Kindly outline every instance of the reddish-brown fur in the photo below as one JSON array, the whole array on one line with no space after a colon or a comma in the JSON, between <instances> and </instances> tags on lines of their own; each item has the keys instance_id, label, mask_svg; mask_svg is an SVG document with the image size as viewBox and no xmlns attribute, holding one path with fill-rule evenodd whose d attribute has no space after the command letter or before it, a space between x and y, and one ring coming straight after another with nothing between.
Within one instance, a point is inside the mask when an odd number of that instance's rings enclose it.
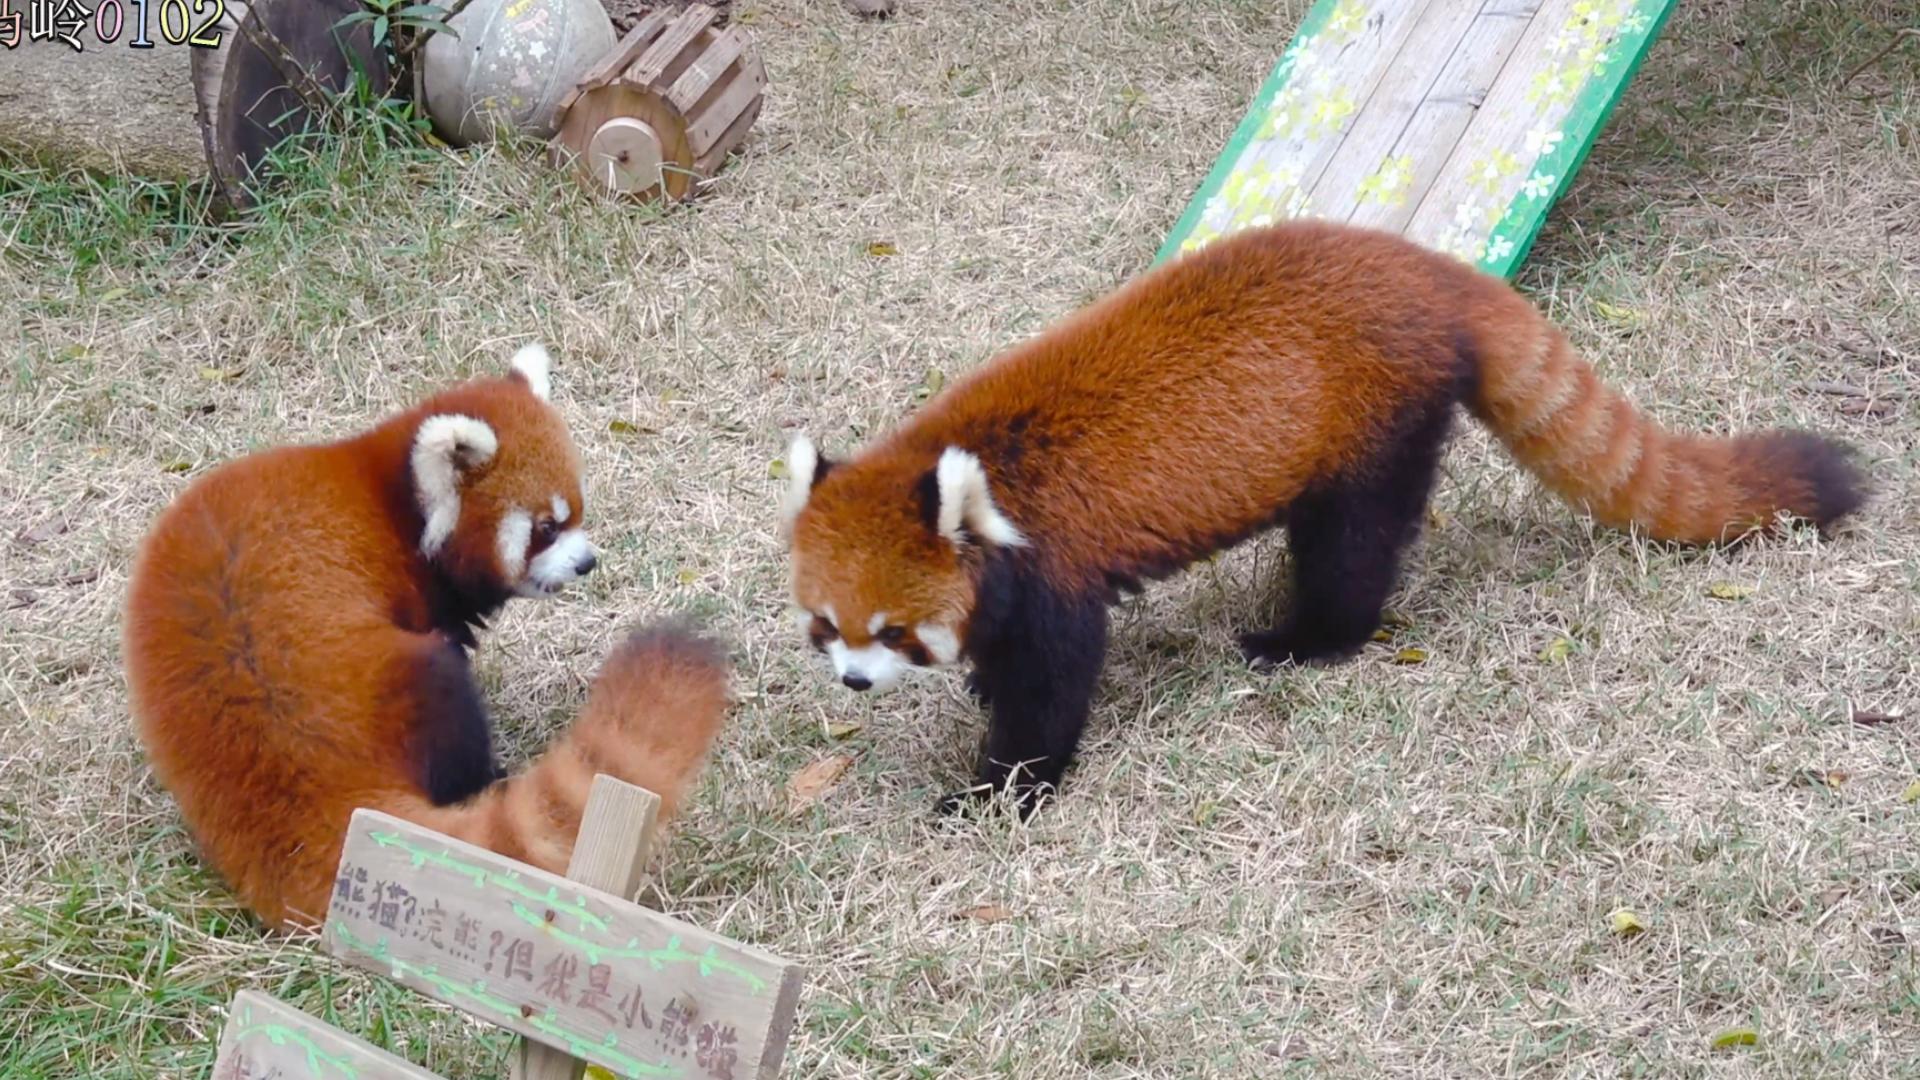
<instances>
[{"instance_id":1,"label":"reddish-brown fur","mask_svg":"<svg viewBox=\"0 0 1920 1080\"><path fill-rule=\"evenodd\" d=\"M593 772L606 772L658 792L669 814L696 775L725 710L725 665L716 648L687 633L655 630L637 636L610 655L577 725L521 776L493 783L463 803L435 806L427 794L430 781L477 791L493 777L486 725L460 643L509 595L511 583L499 580L493 535L501 506L546 506L557 492L581 508L578 459L560 416L516 375L453 388L357 437L329 444L272 449L226 464L197 481L160 516L138 555L126 608L124 643L134 716L156 777L175 797L206 858L268 924L312 923L322 918L347 821L356 806L382 809L552 870L563 871ZM498 457L462 480L460 521L436 560L420 554L423 518L408 467L411 442L425 417L451 413L485 420L499 436Z\"/></svg>"},{"instance_id":2,"label":"reddish-brown fur","mask_svg":"<svg viewBox=\"0 0 1920 1080\"><path fill-rule=\"evenodd\" d=\"M843 463L824 460L790 505L794 598L817 616L831 607L849 650L872 644L868 618L963 627L967 654L979 664L982 609L1001 566L1014 628L994 628L1009 665L1029 663L1069 626L1087 642L1057 650L1092 679L1081 653L1104 642L1105 618L1083 601L1176 569L1284 520L1291 530L1301 599L1289 626L1242 641L1257 659L1315 659L1358 647L1379 614L1399 547L1416 526L1455 403L1462 403L1550 488L1609 525L1638 527L1654 538L1702 544L1769 527L1783 511L1826 526L1860 505L1863 485L1844 448L1797 431L1722 438L1670 434L1601 382L1555 327L1507 283L1393 235L1326 223L1302 222L1243 232L1151 271L972 371L898 427ZM995 504L1029 544L953 543L929 526L928 494L937 462L949 446L977 454ZM1076 707L1040 680L1020 691L1045 703L1002 721L999 696L991 744L1001 728L1045 730ZM1059 757L1056 739L1047 746L1016 747Z\"/></svg>"},{"instance_id":3,"label":"reddish-brown fur","mask_svg":"<svg viewBox=\"0 0 1920 1080\"><path fill-rule=\"evenodd\" d=\"M1780 510L1826 525L1857 504L1833 505L1793 434L1719 438L1670 434L1600 380L1553 325L1506 283L1394 236L1313 222L1245 232L1141 277L973 371L850 462L834 464L795 525L798 592L861 599L840 612L849 643L863 643L868 612L953 617L970 606L969 589L953 575L969 557L919 527L920 511L908 494L949 444L977 451L992 480L994 497L1023 532L1046 537L1038 555L1061 583L1094 588L1109 571L1152 575L1188 563L1267 526L1310 485L1370 460L1408 405L1443 393L1461 374L1451 362L1463 343L1479 364L1469 408L1550 488L1613 527L1637 526L1656 539L1707 543L1771 524Z\"/></svg>"}]
</instances>

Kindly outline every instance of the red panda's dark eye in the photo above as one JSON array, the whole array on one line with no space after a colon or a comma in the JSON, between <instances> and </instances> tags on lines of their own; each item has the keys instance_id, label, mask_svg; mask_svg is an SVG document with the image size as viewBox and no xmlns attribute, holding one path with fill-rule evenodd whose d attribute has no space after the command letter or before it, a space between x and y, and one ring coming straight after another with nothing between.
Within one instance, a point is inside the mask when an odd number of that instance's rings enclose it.
<instances>
[{"instance_id":1,"label":"red panda's dark eye","mask_svg":"<svg viewBox=\"0 0 1920 1080\"><path fill-rule=\"evenodd\" d=\"M883 643L889 646L896 646L904 642L906 635L905 627L895 626L889 626L882 629L878 635L878 639Z\"/></svg>"},{"instance_id":2,"label":"red panda's dark eye","mask_svg":"<svg viewBox=\"0 0 1920 1080\"><path fill-rule=\"evenodd\" d=\"M557 522L550 518L543 518L536 524L536 536L542 543L552 541L558 530Z\"/></svg>"},{"instance_id":3,"label":"red panda's dark eye","mask_svg":"<svg viewBox=\"0 0 1920 1080\"><path fill-rule=\"evenodd\" d=\"M839 635L832 622L822 616L815 616L809 629L809 633L816 646L822 646L826 643L837 639Z\"/></svg>"}]
</instances>

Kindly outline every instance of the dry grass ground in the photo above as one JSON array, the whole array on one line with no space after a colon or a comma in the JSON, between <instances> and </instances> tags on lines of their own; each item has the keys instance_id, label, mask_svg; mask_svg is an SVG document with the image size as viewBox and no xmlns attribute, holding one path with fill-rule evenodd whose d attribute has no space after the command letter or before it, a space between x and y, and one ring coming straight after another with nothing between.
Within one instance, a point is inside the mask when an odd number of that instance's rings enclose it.
<instances>
[{"instance_id":1,"label":"dry grass ground","mask_svg":"<svg viewBox=\"0 0 1920 1080\"><path fill-rule=\"evenodd\" d=\"M909 3L891 23L861 24L820 0L751 0L733 11L761 40L776 90L748 149L709 199L663 220L599 206L512 154L444 158L351 147L249 222L206 227L178 193L0 165L0 244L10 316L0 322L0 1070L7 1077L202 1077L232 991L261 986L457 1078L499 1075L504 1041L294 942L265 940L194 860L174 808L147 776L127 718L115 633L130 553L150 517L200 470L257 446L341 435L537 336L556 348L558 392L584 446L605 568L574 596L508 611L477 661L510 752L525 755L564 724L620 625L669 610L697 611L735 643L742 706L648 901L811 966L787 1076L853 1076L1920 1075L1920 807L1900 797L1920 776L1920 461L1920 45L1893 52L1843 82L1913 16L1902 0L1689 0L1656 48L1521 279L1604 370L1670 423L1719 430L1786 422L1838 432L1861 446L1882 494L1860 525L1830 543L1803 533L1737 553L1668 551L1594 529L1532 488L1476 431L1462 436L1395 605L1408 624L1352 665L1258 678L1236 659L1230 632L1261 620L1285 546L1269 537L1125 607L1084 755L1063 804L1025 828L1000 820L946 832L927 811L965 776L980 719L955 682L933 679L874 702L828 686L788 622L768 466L796 424L843 448L910 410L933 373L955 374L1144 266L1288 36L1301 3ZM786 777L832 751L858 758L848 779L803 813L786 811ZM1631 940L1609 932L1609 912L1626 904L1648 928ZM1758 1045L1715 1051L1714 1032L1752 1026ZM996 923L954 917L986 903L1012 913ZM1864 387L1870 401L1808 388L1823 382Z\"/></svg>"}]
</instances>

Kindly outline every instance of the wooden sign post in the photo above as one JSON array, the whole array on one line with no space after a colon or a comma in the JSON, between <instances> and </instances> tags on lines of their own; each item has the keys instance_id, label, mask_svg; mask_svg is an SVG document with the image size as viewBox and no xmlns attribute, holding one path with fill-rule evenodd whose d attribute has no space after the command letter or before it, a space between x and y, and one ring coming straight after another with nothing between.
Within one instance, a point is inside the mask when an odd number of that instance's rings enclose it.
<instances>
[{"instance_id":1,"label":"wooden sign post","mask_svg":"<svg viewBox=\"0 0 1920 1080\"><path fill-rule=\"evenodd\" d=\"M652 848L660 799L653 793L603 775L596 778L569 863L568 879L631 901L644 881L647 857ZM513 1080L580 1080L587 1062L536 1041L521 1039L514 1053Z\"/></svg>"},{"instance_id":2,"label":"wooden sign post","mask_svg":"<svg viewBox=\"0 0 1920 1080\"><path fill-rule=\"evenodd\" d=\"M589 1067L628 1080L770 1080L778 1073L794 1020L802 971L793 963L634 904L653 837L659 799L651 793L603 775L596 778L565 878L374 810L356 810L350 824L322 938L331 953L523 1036L512 1057L515 1080L575 1080ZM434 1080L430 1075L265 996L243 992L236 999L215 1072L216 1080L340 1080ZM344 1071L324 1072L328 1062L346 1062Z\"/></svg>"}]
</instances>

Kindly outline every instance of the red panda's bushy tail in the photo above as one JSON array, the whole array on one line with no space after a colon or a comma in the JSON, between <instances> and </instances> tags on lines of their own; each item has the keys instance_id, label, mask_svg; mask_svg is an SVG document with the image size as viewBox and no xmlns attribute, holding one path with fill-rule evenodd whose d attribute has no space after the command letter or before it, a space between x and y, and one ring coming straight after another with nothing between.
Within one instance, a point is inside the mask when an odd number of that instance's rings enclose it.
<instances>
[{"instance_id":1,"label":"red panda's bushy tail","mask_svg":"<svg viewBox=\"0 0 1920 1080\"><path fill-rule=\"evenodd\" d=\"M437 807L415 790L380 786L341 795L304 819L305 842L260 864L265 872L235 882L246 901L270 926L318 925L324 919L338 866L347 818L357 806L377 809L555 873L565 874L595 774L604 773L655 792L661 798L660 821L669 820L698 776L729 707L727 660L720 644L671 621L638 629L611 652L598 672L583 711L572 727L524 771L499 781L462 803Z\"/></svg>"},{"instance_id":2,"label":"red panda's bushy tail","mask_svg":"<svg viewBox=\"0 0 1920 1080\"><path fill-rule=\"evenodd\" d=\"M443 832L556 873L565 872L595 774L603 773L654 792L661 797L660 821L671 818L702 769L728 707L727 662L722 646L682 625L667 622L636 630L607 657L596 677L583 710L573 726L524 771L496 783L466 803L446 807L416 808L405 816Z\"/></svg>"},{"instance_id":3,"label":"red panda's bushy tail","mask_svg":"<svg viewBox=\"0 0 1920 1080\"><path fill-rule=\"evenodd\" d=\"M1622 393L1602 382L1558 328L1503 282L1480 276L1467 323L1478 362L1476 388L1466 404L1521 464L1557 494L1612 528L1639 527L1655 539L1701 544L1727 540L1770 526L1781 510L1811 521L1823 529L1862 506L1868 488L1848 446L1807 432L1786 430L1716 438L1670 432L1646 416Z\"/></svg>"}]
</instances>

